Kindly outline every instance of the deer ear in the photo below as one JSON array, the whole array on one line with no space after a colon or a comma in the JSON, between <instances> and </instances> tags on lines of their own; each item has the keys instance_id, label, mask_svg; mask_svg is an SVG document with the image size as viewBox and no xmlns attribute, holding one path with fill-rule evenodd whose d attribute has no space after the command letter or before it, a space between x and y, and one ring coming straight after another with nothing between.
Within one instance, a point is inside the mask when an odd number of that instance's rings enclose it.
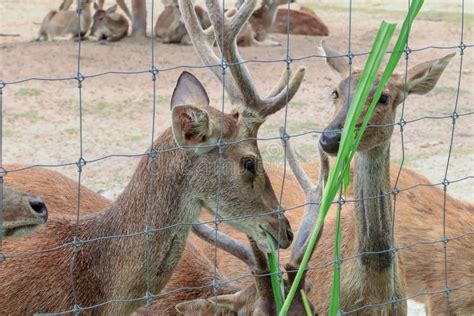
<instances>
[{"instance_id":1,"label":"deer ear","mask_svg":"<svg viewBox=\"0 0 474 316\"><path fill-rule=\"evenodd\" d=\"M425 94L432 90L435 86L446 67L449 63L452 58L454 57L455 53L452 53L442 58L429 61L420 64L410 69L407 74L407 94Z\"/></svg>"},{"instance_id":2,"label":"deer ear","mask_svg":"<svg viewBox=\"0 0 474 316\"><path fill-rule=\"evenodd\" d=\"M117 8L117 4L114 5L110 7L106 10L106 14L110 14L116 12Z\"/></svg>"},{"instance_id":3,"label":"deer ear","mask_svg":"<svg viewBox=\"0 0 474 316\"><path fill-rule=\"evenodd\" d=\"M185 71L179 77L171 99L171 108L180 105L191 105L202 108L209 105L209 98L205 89L198 79L190 73Z\"/></svg>"},{"instance_id":4,"label":"deer ear","mask_svg":"<svg viewBox=\"0 0 474 316\"><path fill-rule=\"evenodd\" d=\"M215 147L211 145L216 143L218 138L218 132L214 133L216 129L210 118L208 113L204 110L190 105L182 105L178 106L175 106L172 111L172 129L175 140L178 146L183 147L191 147L198 154L206 153Z\"/></svg>"},{"instance_id":5,"label":"deer ear","mask_svg":"<svg viewBox=\"0 0 474 316\"><path fill-rule=\"evenodd\" d=\"M340 53L332 49L328 46L324 40L321 40L320 50L322 55L325 56L326 61L329 67L339 75L343 78L346 78L349 74L350 69L349 64L347 58ZM335 56L344 56L342 57L333 57Z\"/></svg>"}]
</instances>

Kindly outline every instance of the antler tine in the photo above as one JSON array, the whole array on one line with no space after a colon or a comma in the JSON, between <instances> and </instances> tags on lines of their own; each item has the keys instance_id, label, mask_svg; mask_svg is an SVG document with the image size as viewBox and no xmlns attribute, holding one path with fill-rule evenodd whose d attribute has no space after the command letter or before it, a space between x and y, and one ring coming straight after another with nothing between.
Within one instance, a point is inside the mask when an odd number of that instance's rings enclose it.
<instances>
[{"instance_id":1,"label":"antler tine","mask_svg":"<svg viewBox=\"0 0 474 316\"><path fill-rule=\"evenodd\" d=\"M305 67L299 67L295 73L291 76L288 70L284 71L279 82L270 94L270 97L262 100L257 91L252 77L239 53L237 45L237 37L242 28L252 14L255 8L256 0L245 0L237 11L235 15L229 18L222 16L223 9L220 4L219 0L206 0L206 4L211 22L214 30L219 47L227 63L231 64L230 70L237 86L240 90L245 106L255 111L264 118L276 112L285 106L287 102L291 100L297 91L304 77ZM288 85L288 90L284 88Z\"/></svg>"},{"instance_id":2,"label":"antler tine","mask_svg":"<svg viewBox=\"0 0 474 316\"><path fill-rule=\"evenodd\" d=\"M329 161L327 156L323 150L318 146L320 158L320 176L318 184L316 188L309 179L303 169L295 158L295 153L288 140L287 143L287 159L292 170L305 192L305 210L299 226L297 237L292 249L291 259L289 266L298 267L306 250L309 236L315 224L319 214L319 209L323 191L329 172ZM280 132L281 136L283 132L281 128Z\"/></svg>"},{"instance_id":3,"label":"antler tine","mask_svg":"<svg viewBox=\"0 0 474 316\"><path fill-rule=\"evenodd\" d=\"M205 241L212 244L216 244L217 247L229 253L234 256L248 265L251 270L259 267L257 260L254 256L254 252L245 245L239 241L231 237L224 233L217 231L217 241L216 238L216 231L208 225L199 220L194 222L192 228L193 233Z\"/></svg>"},{"instance_id":4,"label":"antler tine","mask_svg":"<svg viewBox=\"0 0 474 316\"><path fill-rule=\"evenodd\" d=\"M292 146L289 141L285 141L284 139L286 135L283 127L280 127L279 131L282 143L286 148L286 158L289 164L292 171L301 187L306 194L315 189L315 187L309 178L304 170L300 165L296 157L295 151L294 151Z\"/></svg>"},{"instance_id":5,"label":"antler tine","mask_svg":"<svg viewBox=\"0 0 474 316\"><path fill-rule=\"evenodd\" d=\"M215 40L215 35L212 29L212 26L205 30L203 30L196 14L192 0L178 0L180 11L186 28L196 52L200 57L203 63L208 66L211 71L220 81L224 83L224 87L231 99L232 103L240 103L243 101L243 97L234 80L230 74L226 73L222 79L223 73L219 65L221 64L221 60L215 53L213 47Z\"/></svg>"}]
</instances>

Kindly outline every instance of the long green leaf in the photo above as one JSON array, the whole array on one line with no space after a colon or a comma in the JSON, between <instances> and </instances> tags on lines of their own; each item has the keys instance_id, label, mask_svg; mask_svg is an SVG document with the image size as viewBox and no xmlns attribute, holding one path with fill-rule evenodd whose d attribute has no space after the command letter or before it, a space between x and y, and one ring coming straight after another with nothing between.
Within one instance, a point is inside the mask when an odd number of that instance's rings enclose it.
<instances>
[{"instance_id":1,"label":"long green leaf","mask_svg":"<svg viewBox=\"0 0 474 316\"><path fill-rule=\"evenodd\" d=\"M312 316L312 313L309 301L304 290L302 288L300 291L302 297L302 301L305 309L306 315L307 316Z\"/></svg>"},{"instance_id":2,"label":"long green leaf","mask_svg":"<svg viewBox=\"0 0 474 316\"><path fill-rule=\"evenodd\" d=\"M276 251L274 247L273 238L267 234L268 243L270 248L270 253L267 253L268 265L269 265L271 282L272 286L272 290L276 307L277 313L279 313L282 307L284 298L283 295L283 283L280 277L279 272L279 268L277 256Z\"/></svg>"}]
</instances>

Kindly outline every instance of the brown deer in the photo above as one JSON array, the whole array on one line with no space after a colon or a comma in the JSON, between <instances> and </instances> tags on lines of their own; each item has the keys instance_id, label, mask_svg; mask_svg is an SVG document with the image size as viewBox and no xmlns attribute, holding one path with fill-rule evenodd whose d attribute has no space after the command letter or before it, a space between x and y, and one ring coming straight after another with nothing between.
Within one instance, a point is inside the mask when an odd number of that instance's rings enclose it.
<instances>
[{"instance_id":1,"label":"brown deer","mask_svg":"<svg viewBox=\"0 0 474 316\"><path fill-rule=\"evenodd\" d=\"M80 19L80 31L78 35L78 23L76 11L52 10L44 17L36 40L39 41L44 40L51 41L58 37L66 37L64 36L75 37L81 39L85 37L91 25L92 20L90 6L93 0L80 0L80 6L81 10Z\"/></svg>"},{"instance_id":2,"label":"brown deer","mask_svg":"<svg viewBox=\"0 0 474 316\"><path fill-rule=\"evenodd\" d=\"M155 36L164 43L186 44L186 45L191 43L184 24L181 19L181 14L177 3L166 6L158 18L155 25ZM211 25L206 11L198 5L195 5L194 9L201 25L205 29Z\"/></svg>"},{"instance_id":3,"label":"brown deer","mask_svg":"<svg viewBox=\"0 0 474 316\"><path fill-rule=\"evenodd\" d=\"M3 210L3 225L0 229L0 240L27 236L31 234L41 225L47 221L48 215L48 209L42 198L29 193L13 189L7 186L3 186L3 200L2 204Z\"/></svg>"},{"instance_id":4,"label":"brown deer","mask_svg":"<svg viewBox=\"0 0 474 316\"><path fill-rule=\"evenodd\" d=\"M287 33L298 35L319 36L329 36L329 29L321 19L312 9L302 6L300 10L290 9L290 20L291 22L288 30L288 8L281 8L277 10L275 21L269 30L272 33L288 34Z\"/></svg>"},{"instance_id":5,"label":"brown deer","mask_svg":"<svg viewBox=\"0 0 474 316\"><path fill-rule=\"evenodd\" d=\"M106 10L104 10L101 6L94 3L95 12L93 18L93 24L91 30L91 36L96 38L97 40L118 41L127 36L129 27L129 23L127 19L121 14L116 12L117 4L114 5Z\"/></svg>"},{"instance_id":6,"label":"brown deer","mask_svg":"<svg viewBox=\"0 0 474 316\"><path fill-rule=\"evenodd\" d=\"M219 315L241 315L245 314L260 315L275 315L276 311L266 255L256 246L253 240L249 237L250 249L240 241L228 235L217 232L201 222L200 225L193 226L193 232L205 241L222 249L246 264L254 276L254 283L247 286L232 294L228 294L207 298L201 298L180 303L176 305L176 309L180 314L189 315L214 315L217 311ZM288 278L285 282L285 291L288 292L289 288L293 283L307 247L309 236L319 214L319 206L324 185L327 180L329 169L329 161L325 153L320 150L321 166L318 186L314 186L296 160L296 156L289 142L282 142L286 149L288 162L297 180L305 194L305 205L298 229L298 235L292 249L289 260L285 267ZM304 289L307 294L309 288L305 283L305 273L298 287L296 295L287 315L302 315L306 314L300 291ZM280 130L280 135L284 137L283 130Z\"/></svg>"},{"instance_id":7,"label":"brown deer","mask_svg":"<svg viewBox=\"0 0 474 316\"><path fill-rule=\"evenodd\" d=\"M127 16L130 20L132 20L132 16L125 2L125 0L116 0L116 3L122 10ZM70 8L74 1L75 0L63 0L59 8L59 10L66 11ZM98 8L103 8L104 6L105 0L98 0L98 4ZM96 6L97 4L96 2L94 2L94 6Z\"/></svg>"},{"instance_id":8,"label":"brown deer","mask_svg":"<svg viewBox=\"0 0 474 316\"><path fill-rule=\"evenodd\" d=\"M2 250L6 258L0 270L0 286L5 290L0 293L1 310L8 314L30 314L40 312L66 311L78 306L94 308L94 312L106 314L128 314L146 302L150 295L159 293L168 281L184 250L190 225L199 215L202 206L211 211L222 220L230 219L228 224L253 238L262 251L268 251L267 233L275 239L277 247L286 248L290 245L293 235L287 219L278 212L278 201L265 172L261 169L262 163L255 139L259 128L267 116L284 107L287 94L278 92L275 97L262 99L256 94L243 105L240 112L225 114L211 107L205 89L192 74L185 72L179 78L171 99L172 115L172 126L160 135L146 156L142 158L129 184L112 205L77 223L68 218L51 221L35 235L14 243L5 243ZM300 68L290 82L290 99L296 92L304 76L304 68ZM222 151L215 147L218 140L232 144ZM245 85L254 85L250 80L239 86L243 94ZM127 301L118 305L108 301L121 299ZM35 279L34 283L24 284L26 279ZM279 83L276 88L281 90L285 87ZM249 138L254 140L240 142L240 140ZM147 273L147 261L151 263ZM26 278L21 271L29 273ZM116 238L106 236L124 236Z\"/></svg>"}]
</instances>

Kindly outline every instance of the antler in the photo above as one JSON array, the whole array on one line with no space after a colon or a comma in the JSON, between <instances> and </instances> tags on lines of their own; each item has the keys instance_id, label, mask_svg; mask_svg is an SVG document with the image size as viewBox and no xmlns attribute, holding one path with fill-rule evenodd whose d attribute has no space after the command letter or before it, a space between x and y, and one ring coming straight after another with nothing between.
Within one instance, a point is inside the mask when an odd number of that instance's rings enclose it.
<instances>
[{"instance_id":1,"label":"antler","mask_svg":"<svg viewBox=\"0 0 474 316\"><path fill-rule=\"evenodd\" d=\"M329 170L329 162L328 157L320 147L318 147L320 158L320 175L318 185L315 187L297 160L295 153L289 141L284 141L284 129L280 127L280 134L283 144L286 148L287 160L297 180L305 193L305 207L304 214L301 220L296 239L293 245L290 261L285 266L285 270L287 271L289 284L293 284L295 278L308 244L310 234L315 224L319 214L319 208L325 184L327 181ZM304 273L302 280L299 285L299 289L305 289L305 277L306 273ZM302 305L301 299L298 295L293 303L295 305ZM318 240L321 235L320 233Z\"/></svg>"},{"instance_id":2,"label":"antler","mask_svg":"<svg viewBox=\"0 0 474 316\"><path fill-rule=\"evenodd\" d=\"M237 258L247 264L255 277L254 284L249 286L235 294L235 298L228 295L223 296L222 299L237 301L239 296L243 296L247 297L248 293L252 293L256 290L256 295L246 298L245 310L251 306L253 310L262 310L269 315L274 314L274 307L271 281L269 275L269 270L266 256L258 247L256 243L252 238L248 237L251 249L239 241L221 232L217 232L212 228L201 221L196 221L192 227L192 231L199 237L207 242L215 244L219 248L229 253Z\"/></svg>"},{"instance_id":3,"label":"antler","mask_svg":"<svg viewBox=\"0 0 474 316\"><path fill-rule=\"evenodd\" d=\"M179 0L180 9L187 29L196 51L207 66L224 66L229 65L232 76L224 75L222 70L216 67L212 67L213 72L219 80L223 81L226 90L233 102L243 103L246 107L256 112L263 118L280 110L296 93L304 77L305 67L299 67L293 75L289 69L284 69L279 82L267 98L262 99L256 90L252 77L239 53L237 45L237 36L255 9L256 0L246 0L231 17L224 15L219 0L206 0L206 5L218 46L225 60L225 64L221 65L221 59L215 54L208 34L209 30L204 31L199 24L191 0Z\"/></svg>"}]
</instances>

